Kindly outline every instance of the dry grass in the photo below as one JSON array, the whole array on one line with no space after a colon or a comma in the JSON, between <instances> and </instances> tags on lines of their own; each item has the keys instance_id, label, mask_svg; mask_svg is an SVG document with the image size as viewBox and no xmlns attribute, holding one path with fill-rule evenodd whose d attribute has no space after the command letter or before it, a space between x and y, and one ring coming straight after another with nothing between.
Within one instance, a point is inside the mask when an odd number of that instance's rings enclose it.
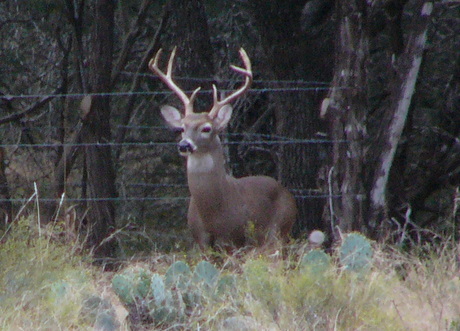
<instances>
[{"instance_id":1,"label":"dry grass","mask_svg":"<svg viewBox=\"0 0 460 331\"><path fill-rule=\"evenodd\" d=\"M238 279L237 287L220 299L209 299L189 314L186 319L156 329L183 330L453 330L460 330L460 284L457 247L449 243L435 247L422 247L408 254L387 248L376 248L372 270L364 274L356 274L344 271L335 262L327 271L316 273L298 267L299 253L281 254L277 251L249 251L237 257L210 253L204 255L196 251L173 254L151 254L148 259L126 261L126 267L138 266L163 275L173 262L179 260L185 261L192 267L204 258L215 264L222 273L236 275ZM121 304L111 288L112 273L104 273L87 262L90 258L74 253L80 251L44 233L39 234L32 218L20 221L0 248L0 330L84 330L96 328L102 330L128 330L127 309ZM142 325L147 330L155 330L153 325ZM296 248L290 252L300 252Z\"/></svg>"},{"instance_id":2,"label":"dry grass","mask_svg":"<svg viewBox=\"0 0 460 331\"><path fill-rule=\"evenodd\" d=\"M423 247L409 254L392 253L384 262L394 270L399 270L400 278L392 294L392 302L406 328L412 330L460 330L460 287L458 256L458 249L450 242L437 247Z\"/></svg>"}]
</instances>

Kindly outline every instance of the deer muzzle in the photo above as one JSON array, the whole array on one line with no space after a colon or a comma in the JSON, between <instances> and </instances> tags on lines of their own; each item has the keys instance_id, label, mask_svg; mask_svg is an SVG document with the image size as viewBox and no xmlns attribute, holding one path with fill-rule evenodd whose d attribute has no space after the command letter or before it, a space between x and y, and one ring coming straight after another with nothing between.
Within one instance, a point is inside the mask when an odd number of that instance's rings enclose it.
<instances>
[{"instance_id":1,"label":"deer muzzle","mask_svg":"<svg viewBox=\"0 0 460 331\"><path fill-rule=\"evenodd\" d=\"M178 144L178 149L180 154L185 156L191 154L196 150L196 146L195 145L191 140L187 139L182 139Z\"/></svg>"}]
</instances>

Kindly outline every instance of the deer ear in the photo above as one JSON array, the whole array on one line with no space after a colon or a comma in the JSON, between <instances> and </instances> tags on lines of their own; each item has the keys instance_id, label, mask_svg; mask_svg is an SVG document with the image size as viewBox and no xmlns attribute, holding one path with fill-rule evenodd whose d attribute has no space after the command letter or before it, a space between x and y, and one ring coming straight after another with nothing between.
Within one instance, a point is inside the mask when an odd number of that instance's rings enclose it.
<instances>
[{"instance_id":1,"label":"deer ear","mask_svg":"<svg viewBox=\"0 0 460 331\"><path fill-rule=\"evenodd\" d=\"M182 116L180 112L174 107L167 105L161 107L161 113L164 119L166 120L167 124L173 128L181 128L182 126Z\"/></svg>"},{"instance_id":2,"label":"deer ear","mask_svg":"<svg viewBox=\"0 0 460 331\"><path fill-rule=\"evenodd\" d=\"M230 105L224 105L218 112L216 116L214 121L216 130L219 131L224 129L228 124L232 114L232 106Z\"/></svg>"}]
</instances>

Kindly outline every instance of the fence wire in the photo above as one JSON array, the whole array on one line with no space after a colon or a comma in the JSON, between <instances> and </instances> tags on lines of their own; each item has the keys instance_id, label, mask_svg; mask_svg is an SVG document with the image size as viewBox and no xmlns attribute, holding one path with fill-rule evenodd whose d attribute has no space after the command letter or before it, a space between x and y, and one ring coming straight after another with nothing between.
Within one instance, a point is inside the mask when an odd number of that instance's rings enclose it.
<instances>
[{"instance_id":1,"label":"fence wire","mask_svg":"<svg viewBox=\"0 0 460 331\"><path fill-rule=\"evenodd\" d=\"M319 81L289 80L253 80L254 86L246 93L250 94L271 93L298 92L313 92L326 91L330 89L331 82ZM99 93L47 93L19 94L5 94L0 96L0 99L8 100L17 99L27 99L46 98L50 97L55 98L82 98L86 96L128 96L132 95L141 96L150 96L161 95L166 96L173 95L174 92L167 90L157 90L155 91L118 91ZM215 82L217 80L210 78L184 77L175 77L175 80L180 81ZM157 76L150 74L123 72L125 75L134 76L141 76L152 80L160 80ZM237 83L241 81L232 79L219 79L217 83ZM198 92L198 95L203 94L213 94L213 89L203 89ZM223 89L219 88L219 92L229 93L235 90L232 89ZM259 87L256 85L275 85L275 87ZM335 87L335 89L348 89L349 87L343 86L341 87ZM195 92L192 90L184 90L185 94Z\"/></svg>"},{"instance_id":2,"label":"fence wire","mask_svg":"<svg viewBox=\"0 0 460 331\"><path fill-rule=\"evenodd\" d=\"M69 142L59 143L53 142L35 143L13 142L0 144L0 148L9 149L30 149L34 150L55 149L69 147L120 147L125 149L134 148L173 148L177 142L151 141L126 141L121 143L113 142L85 143L73 143ZM162 189L177 190L187 193L187 184L164 184L141 182L125 182L118 197L102 198L91 198L91 201L112 201L117 203L130 202L154 202L171 203L189 201L189 195L169 196L130 196L124 192L128 188L133 188L153 190L157 193ZM298 139L277 135L257 134L227 133L228 136L242 138L242 141L224 140L223 145L270 146L345 143L347 141L336 141L328 139ZM330 82L295 81L266 81L256 80L254 84L267 85L269 87L256 87L247 92L251 94L270 93L301 92L317 92L329 90ZM10 101L14 99L30 100L40 98L82 98L86 96L104 96L119 97L135 95L140 96L155 96L160 95L164 96L173 95L172 91L116 91L108 93L63 93L49 94L43 93L31 94L1 95L0 99ZM315 199L338 198L342 195L331 195L311 189L299 188L291 188L291 191L297 199ZM165 131L169 129L165 126L129 125L117 125L114 129ZM31 131L63 130L70 132L75 128L67 127L46 126L30 127L26 126L20 129ZM8 202L22 204L30 200L30 195L26 197L5 199L0 197L0 203ZM34 198L41 202L58 203L61 198L46 197L38 195ZM88 202L89 198L81 198L68 196L64 199L70 203L77 203ZM177 79L184 79L200 81L215 81L210 79L184 77ZM81 187L82 183L65 183L67 188ZM150 79L158 78L150 74L138 74ZM10 126L1 126L0 130L4 131L11 130ZM222 80L218 83L230 82L235 84L238 80ZM202 90L199 94L210 94L213 90ZM41 186L48 190L52 189L50 185L42 184ZM34 186L30 185L25 191L29 190L32 195ZM219 89L223 92L229 92L234 91L229 89ZM11 182L10 189L16 189ZM123 72L127 75L134 74ZM348 87L340 87L344 90ZM274 88L269 85L276 85ZM194 91L184 91L190 93Z\"/></svg>"}]
</instances>

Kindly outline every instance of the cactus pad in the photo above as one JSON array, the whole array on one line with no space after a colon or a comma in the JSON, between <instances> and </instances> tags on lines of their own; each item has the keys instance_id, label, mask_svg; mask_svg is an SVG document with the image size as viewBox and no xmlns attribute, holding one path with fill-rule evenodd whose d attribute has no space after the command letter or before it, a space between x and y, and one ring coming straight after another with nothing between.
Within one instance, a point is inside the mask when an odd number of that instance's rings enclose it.
<instances>
[{"instance_id":1,"label":"cactus pad","mask_svg":"<svg viewBox=\"0 0 460 331\"><path fill-rule=\"evenodd\" d=\"M365 271L369 269L372 261L373 251L370 241L364 236L358 233L349 233L345 238L339 248L339 259L341 264L345 269L350 270L357 272Z\"/></svg>"},{"instance_id":2,"label":"cactus pad","mask_svg":"<svg viewBox=\"0 0 460 331\"><path fill-rule=\"evenodd\" d=\"M314 273L322 273L326 271L330 267L331 263L331 257L326 253L322 250L316 249L310 251L303 256L300 263L300 269L304 270L308 270Z\"/></svg>"},{"instance_id":3,"label":"cactus pad","mask_svg":"<svg viewBox=\"0 0 460 331\"><path fill-rule=\"evenodd\" d=\"M192 279L194 283L203 283L210 287L213 287L216 283L220 273L219 272L215 267L214 265L206 261L202 261L196 265L193 275Z\"/></svg>"},{"instance_id":4,"label":"cactus pad","mask_svg":"<svg viewBox=\"0 0 460 331\"><path fill-rule=\"evenodd\" d=\"M152 275L150 271L142 268L130 268L125 270L121 273L114 276L112 280L112 287L122 302L127 305L132 304L136 299L145 298L149 294L150 290L151 279Z\"/></svg>"}]
</instances>

